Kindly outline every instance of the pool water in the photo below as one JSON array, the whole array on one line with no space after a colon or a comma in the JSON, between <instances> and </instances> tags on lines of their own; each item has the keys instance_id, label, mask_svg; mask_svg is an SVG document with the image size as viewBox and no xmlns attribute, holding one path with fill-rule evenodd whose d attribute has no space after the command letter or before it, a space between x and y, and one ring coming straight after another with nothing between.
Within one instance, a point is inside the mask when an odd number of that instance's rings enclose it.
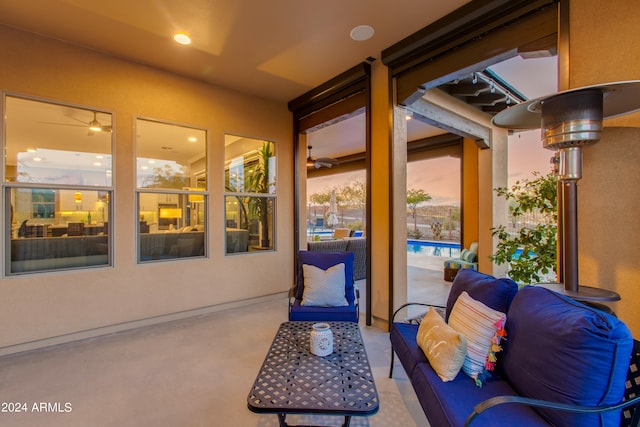
<instances>
[{"instance_id":1,"label":"pool water","mask_svg":"<svg viewBox=\"0 0 640 427\"><path fill-rule=\"evenodd\" d=\"M407 239L407 253L421 254L433 256L438 256L450 258L453 257L458 257L460 254L460 244L455 242L428 241Z\"/></svg>"}]
</instances>

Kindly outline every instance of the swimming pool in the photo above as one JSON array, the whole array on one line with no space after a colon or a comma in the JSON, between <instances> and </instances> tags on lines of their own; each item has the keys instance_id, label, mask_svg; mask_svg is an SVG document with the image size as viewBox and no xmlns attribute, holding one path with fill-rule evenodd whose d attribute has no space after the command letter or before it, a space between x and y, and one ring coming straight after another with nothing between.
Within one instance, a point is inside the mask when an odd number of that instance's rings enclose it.
<instances>
[{"instance_id":1,"label":"swimming pool","mask_svg":"<svg viewBox=\"0 0 640 427\"><path fill-rule=\"evenodd\" d=\"M332 230L327 230L323 229L317 230L307 229L307 236L308 238L312 238L317 235L323 237L330 237L332 236L334 231ZM361 230L355 230L352 237L362 237L363 235L363 231Z\"/></svg>"},{"instance_id":2,"label":"swimming pool","mask_svg":"<svg viewBox=\"0 0 640 427\"><path fill-rule=\"evenodd\" d=\"M453 242L433 241L407 239L407 252L410 253L446 257L456 257L460 255L460 243Z\"/></svg>"}]
</instances>

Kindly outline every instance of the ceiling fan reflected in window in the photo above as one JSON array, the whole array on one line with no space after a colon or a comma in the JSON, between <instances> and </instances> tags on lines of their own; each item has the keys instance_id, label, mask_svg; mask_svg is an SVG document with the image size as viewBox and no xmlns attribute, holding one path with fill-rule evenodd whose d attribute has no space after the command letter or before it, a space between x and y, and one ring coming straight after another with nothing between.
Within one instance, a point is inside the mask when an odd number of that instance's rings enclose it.
<instances>
[{"instance_id":1,"label":"ceiling fan reflected in window","mask_svg":"<svg viewBox=\"0 0 640 427\"><path fill-rule=\"evenodd\" d=\"M87 122L77 118L70 116L67 117L82 124L69 123L55 122L46 122L40 121L37 123L44 124L49 124L65 126L84 127L88 129L88 135L91 136L98 132L112 132L112 125L104 125L98 120L96 111L92 111L93 115L93 119Z\"/></svg>"},{"instance_id":2,"label":"ceiling fan reflected in window","mask_svg":"<svg viewBox=\"0 0 640 427\"><path fill-rule=\"evenodd\" d=\"M339 164L339 161L335 159L327 157L323 157L317 158L312 157L311 152L312 146L308 145L308 155L307 159L306 164L308 168L314 168L318 169L322 167L330 168Z\"/></svg>"}]
</instances>

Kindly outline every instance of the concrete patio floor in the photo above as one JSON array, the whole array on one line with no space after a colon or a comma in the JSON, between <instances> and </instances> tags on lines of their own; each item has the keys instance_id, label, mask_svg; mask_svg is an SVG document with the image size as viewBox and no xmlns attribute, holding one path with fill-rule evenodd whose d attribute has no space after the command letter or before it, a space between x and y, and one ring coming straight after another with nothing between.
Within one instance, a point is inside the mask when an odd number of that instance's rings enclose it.
<instances>
[{"instance_id":1,"label":"concrete patio floor","mask_svg":"<svg viewBox=\"0 0 640 427\"><path fill-rule=\"evenodd\" d=\"M116 426L120 427L233 426L270 427L279 425L276 415L257 415L248 410L246 400L250 388L279 324L287 319L287 299L280 294L242 307L56 346L0 358L0 402L26 403L28 411L19 413L0 413L0 425L7 427L35 427ZM387 332L375 327L367 327L362 320L360 326L380 397L380 411L369 418L354 417L350 424L355 427L398 427L429 426L409 381L400 365L396 363L393 380L388 378L391 351ZM442 272L414 264L409 266L409 295L411 299L440 303L446 300L450 283L442 281ZM295 424L341 425L342 417L292 416L288 421ZM61 410L39 412L33 411L33 405L43 402Z\"/></svg>"}]
</instances>

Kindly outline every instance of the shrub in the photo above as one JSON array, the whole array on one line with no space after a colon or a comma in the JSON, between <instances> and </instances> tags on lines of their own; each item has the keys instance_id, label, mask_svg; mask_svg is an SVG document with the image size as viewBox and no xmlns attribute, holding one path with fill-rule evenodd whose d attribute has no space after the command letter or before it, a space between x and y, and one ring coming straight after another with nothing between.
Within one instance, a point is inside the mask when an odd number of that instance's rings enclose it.
<instances>
[{"instance_id":1,"label":"shrub","mask_svg":"<svg viewBox=\"0 0 640 427\"><path fill-rule=\"evenodd\" d=\"M541 281L543 276L551 274L555 276L557 272L557 177L552 173L544 175L534 171L534 180L517 181L510 190L505 187L495 189L498 195L505 197L509 204L510 217L513 223L517 225L519 219L531 214L538 214L538 219L535 224L524 223L519 230L510 231L503 225L492 228L492 235L499 239L495 254L491 255L490 259L497 264L509 263L509 276L515 281L522 284L528 284ZM517 255L519 249L523 253Z\"/></svg>"}]
</instances>

